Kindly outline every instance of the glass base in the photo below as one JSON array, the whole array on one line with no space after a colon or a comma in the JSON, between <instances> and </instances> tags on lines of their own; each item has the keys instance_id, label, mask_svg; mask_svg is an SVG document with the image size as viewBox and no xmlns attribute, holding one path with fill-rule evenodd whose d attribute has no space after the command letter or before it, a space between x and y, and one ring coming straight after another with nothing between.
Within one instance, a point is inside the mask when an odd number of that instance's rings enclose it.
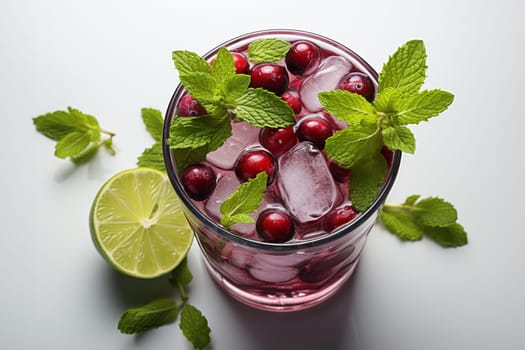
<instances>
[{"instance_id":1,"label":"glass base","mask_svg":"<svg viewBox=\"0 0 525 350\"><path fill-rule=\"evenodd\" d=\"M310 308L320 304L335 294L340 289L353 273L358 263L359 259L354 260L347 270L331 283L326 285L319 289L301 293L295 293L294 295L253 293L247 291L239 288L231 283L228 279L224 278L219 272L217 272L204 256L203 261L214 281L229 295L242 303L254 308L267 311L280 312L287 312L298 311Z\"/></svg>"}]
</instances>

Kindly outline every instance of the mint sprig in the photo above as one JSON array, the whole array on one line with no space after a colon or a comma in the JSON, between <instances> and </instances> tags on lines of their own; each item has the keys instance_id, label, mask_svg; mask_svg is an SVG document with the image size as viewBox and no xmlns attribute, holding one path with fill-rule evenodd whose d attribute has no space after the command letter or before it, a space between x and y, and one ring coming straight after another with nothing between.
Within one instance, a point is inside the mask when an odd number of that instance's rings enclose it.
<instances>
[{"instance_id":1,"label":"mint sprig","mask_svg":"<svg viewBox=\"0 0 525 350\"><path fill-rule=\"evenodd\" d=\"M85 162L92 158L98 151L100 147L105 147L113 156L115 153L113 146L113 141L114 133L101 128L98 121L94 116L86 114L69 106L66 111L60 110L35 117L33 121L35 127L38 132L52 140L56 141L55 148L55 156L63 159L68 158L76 164L80 164ZM108 135L104 139L103 135Z\"/></svg>"},{"instance_id":2,"label":"mint sprig","mask_svg":"<svg viewBox=\"0 0 525 350\"><path fill-rule=\"evenodd\" d=\"M370 206L383 183L377 180L386 176L385 168L379 165L377 156L384 144L391 150L399 150L412 155L416 149L415 137L407 125L418 124L438 115L447 109L453 101L454 97L451 93L438 89L420 91L426 77L426 50L422 40L412 40L403 45L392 55L384 66L379 76L377 98L371 103L360 95L346 91L338 90L319 93L319 100L328 112L348 124L348 128L338 131L326 141L325 151L328 157L335 160L340 166L354 170L352 175L358 174L350 183L350 198L357 206L358 210L364 210ZM371 177L369 181L364 180L364 176ZM370 172L365 176L364 168Z\"/></svg>"},{"instance_id":3,"label":"mint sprig","mask_svg":"<svg viewBox=\"0 0 525 350\"><path fill-rule=\"evenodd\" d=\"M268 175L264 171L257 174L255 178L249 180L243 183L221 204L220 209L222 216L220 220L222 225L228 228L237 223L255 223L255 220L248 214L255 212L258 208L262 200L267 183Z\"/></svg>"},{"instance_id":4,"label":"mint sprig","mask_svg":"<svg viewBox=\"0 0 525 350\"><path fill-rule=\"evenodd\" d=\"M250 79L248 75L236 73L232 54L224 47L219 49L217 55L211 64L197 54L189 51L172 51L172 57L181 83L190 95L200 103L206 110L207 114L203 116L187 118L174 118L170 130L170 135L168 143L173 150L179 168L194 162L198 162L204 159L206 154L219 148L231 134L231 118L245 121L259 127L285 127L295 124L295 116L288 104L273 93L260 89L249 88Z\"/></svg>"},{"instance_id":5,"label":"mint sprig","mask_svg":"<svg viewBox=\"0 0 525 350\"><path fill-rule=\"evenodd\" d=\"M118 329L125 334L136 334L141 333L175 322L180 314L180 319L179 326L187 340L191 342L195 349L202 349L209 345L211 341L210 336L210 329L206 317L194 306L188 304L189 296L185 288L192 280L192 275L187 265L187 259L184 259L173 271L169 282L178 289L180 296L180 300L174 300L167 298L162 298L156 299L139 307L129 309L123 313L118 323Z\"/></svg>"},{"instance_id":6,"label":"mint sprig","mask_svg":"<svg viewBox=\"0 0 525 350\"><path fill-rule=\"evenodd\" d=\"M264 38L262 39L258 39L251 42L248 47L248 58L252 61L256 63L261 62L275 62L280 60L284 58L292 45L286 41L280 39L272 38Z\"/></svg>"},{"instance_id":7,"label":"mint sprig","mask_svg":"<svg viewBox=\"0 0 525 350\"><path fill-rule=\"evenodd\" d=\"M385 228L402 240L414 241L421 240L425 235L443 247L458 247L468 244L467 234L464 228L457 221L457 212L453 205L441 198L435 197L428 197L420 200L420 195L415 194L410 196L401 204L385 204L380 213L380 221Z\"/></svg>"},{"instance_id":8,"label":"mint sprig","mask_svg":"<svg viewBox=\"0 0 525 350\"><path fill-rule=\"evenodd\" d=\"M137 166L142 167L150 167L161 171L165 171L165 167L163 157L162 145L161 138L162 140L163 120L162 114L159 110L152 108L141 108L141 116L146 129L155 141L151 147L146 148L143 152L137 159Z\"/></svg>"}]
</instances>

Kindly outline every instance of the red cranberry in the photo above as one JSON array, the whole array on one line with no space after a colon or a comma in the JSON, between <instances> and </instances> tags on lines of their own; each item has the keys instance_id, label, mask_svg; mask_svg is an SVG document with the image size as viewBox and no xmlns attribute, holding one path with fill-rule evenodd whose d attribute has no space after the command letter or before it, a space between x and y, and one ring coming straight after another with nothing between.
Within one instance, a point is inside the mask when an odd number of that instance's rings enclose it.
<instances>
[{"instance_id":1,"label":"red cranberry","mask_svg":"<svg viewBox=\"0 0 525 350\"><path fill-rule=\"evenodd\" d=\"M390 166L392 163L394 152L387 147L388 146L383 146L381 150L381 152L386 161L388 166Z\"/></svg>"},{"instance_id":2,"label":"red cranberry","mask_svg":"<svg viewBox=\"0 0 525 350\"><path fill-rule=\"evenodd\" d=\"M351 205L345 205L345 206L338 208L330 213L324 218L323 227L325 231L330 232L354 219L358 214L355 210Z\"/></svg>"},{"instance_id":3,"label":"red cranberry","mask_svg":"<svg viewBox=\"0 0 525 350\"><path fill-rule=\"evenodd\" d=\"M247 74L249 69L249 65L248 61L245 56L241 53L235 52L231 52L232 55L234 60L235 69L237 74Z\"/></svg>"},{"instance_id":4,"label":"red cranberry","mask_svg":"<svg viewBox=\"0 0 525 350\"><path fill-rule=\"evenodd\" d=\"M341 183L347 183L351 175L351 169L347 169L340 166L339 166L337 162L333 160L330 160L329 164L329 168L332 174L333 178L337 181Z\"/></svg>"},{"instance_id":5,"label":"red cranberry","mask_svg":"<svg viewBox=\"0 0 525 350\"><path fill-rule=\"evenodd\" d=\"M295 226L291 216L279 209L267 209L260 214L256 222L256 231L263 240L274 243L282 243L288 241L293 237L295 230Z\"/></svg>"},{"instance_id":6,"label":"red cranberry","mask_svg":"<svg viewBox=\"0 0 525 350\"><path fill-rule=\"evenodd\" d=\"M286 70L283 66L277 64L271 63L259 63L253 67L250 73L251 79L250 86L254 88L260 87L273 92L279 96L285 92L288 87L289 79L288 74Z\"/></svg>"},{"instance_id":7,"label":"red cranberry","mask_svg":"<svg viewBox=\"0 0 525 350\"><path fill-rule=\"evenodd\" d=\"M181 180L183 186L189 197L197 201L201 201L209 197L214 190L216 185L216 176L213 170L209 166L202 164L195 164L187 167L182 173Z\"/></svg>"},{"instance_id":8,"label":"red cranberry","mask_svg":"<svg viewBox=\"0 0 525 350\"><path fill-rule=\"evenodd\" d=\"M244 182L250 179L255 178L258 173L265 171L268 175L268 183L271 183L275 174L276 166L273 156L267 152L262 150L253 150L242 154L238 159L235 165L235 172L240 181Z\"/></svg>"},{"instance_id":9,"label":"red cranberry","mask_svg":"<svg viewBox=\"0 0 525 350\"><path fill-rule=\"evenodd\" d=\"M298 114L302 109L302 103L300 98L296 91L285 91L281 96L281 97L291 108L295 114Z\"/></svg>"},{"instance_id":10,"label":"red cranberry","mask_svg":"<svg viewBox=\"0 0 525 350\"><path fill-rule=\"evenodd\" d=\"M206 111L203 106L190 95L184 95L181 99L178 105L177 114L179 116L187 117L190 116L198 116L206 114Z\"/></svg>"},{"instance_id":11,"label":"red cranberry","mask_svg":"<svg viewBox=\"0 0 525 350\"><path fill-rule=\"evenodd\" d=\"M267 149L271 152L277 157L281 155L287 151L296 144L296 137L293 130L292 126L285 128L265 128L261 130L259 138L261 144Z\"/></svg>"},{"instance_id":12,"label":"red cranberry","mask_svg":"<svg viewBox=\"0 0 525 350\"><path fill-rule=\"evenodd\" d=\"M296 131L298 139L301 141L309 141L316 145L319 149L323 149L325 144L325 140L332 135L333 129L329 122L323 118L319 117L307 117L300 121Z\"/></svg>"},{"instance_id":13,"label":"red cranberry","mask_svg":"<svg viewBox=\"0 0 525 350\"><path fill-rule=\"evenodd\" d=\"M304 75L310 73L318 64L320 60L321 53L319 47L311 42L307 41L298 41L293 43L291 47L286 56L285 61L288 69L292 74L297 75Z\"/></svg>"},{"instance_id":14,"label":"red cranberry","mask_svg":"<svg viewBox=\"0 0 525 350\"><path fill-rule=\"evenodd\" d=\"M375 99L375 89L374 85L371 80L366 74L359 72L353 72L344 76L339 84L339 88L351 92L356 93L361 95L371 102Z\"/></svg>"}]
</instances>

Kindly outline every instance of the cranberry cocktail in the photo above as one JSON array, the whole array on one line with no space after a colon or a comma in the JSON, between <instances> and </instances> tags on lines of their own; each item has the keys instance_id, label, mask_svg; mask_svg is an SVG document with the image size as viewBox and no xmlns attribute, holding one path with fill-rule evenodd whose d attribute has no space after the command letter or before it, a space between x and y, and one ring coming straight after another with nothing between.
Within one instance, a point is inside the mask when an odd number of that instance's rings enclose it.
<instances>
[{"instance_id":1,"label":"cranberry cocktail","mask_svg":"<svg viewBox=\"0 0 525 350\"><path fill-rule=\"evenodd\" d=\"M275 128L254 126L231 115L231 136L217 149L210 152L200 161L183 165L177 164L175 151L164 141L164 152L167 170L174 187L185 207L185 213L195 233L209 271L221 287L238 300L261 309L283 311L303 309L318 304L336 292L355 269L367 236L392 185L400 163L400 153L383 148L382 153L388 163L388 172L379 194L368 209L359 212L350 199L349 179L353 173L327 157L324 147L327 139L349 125L326 112L318 97L319 92L341 89L359 94L371 102L376 97L377 75L371 67L352 51L338 43L316 34L292 30L274 30L250 33L226 42L203 57L212 64L220 48L225 47L232 53L236 73L250 75L250 88L262 88L275 94L288 104L296 118L292 126ZM221 224L221 204L244 183L253 179L261 172L266 172L267 184L260 205L251 213L252 223L240 222L227 227ZM206 108L180 84L171 100L165 121L164 140L169 138L171 123L177 118L189 118L206 115ZM290 47L285 56L276 62L251 61L248 52L249 43L266 38L275 38L289 43Z\"/></svg>"}]
</instances>

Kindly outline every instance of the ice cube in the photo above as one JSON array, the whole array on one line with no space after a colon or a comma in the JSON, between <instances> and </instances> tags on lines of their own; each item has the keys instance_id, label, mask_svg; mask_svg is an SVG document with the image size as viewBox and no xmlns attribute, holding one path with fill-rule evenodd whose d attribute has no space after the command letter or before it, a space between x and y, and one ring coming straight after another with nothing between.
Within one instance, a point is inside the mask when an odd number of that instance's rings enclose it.
<instances>
[{"instance_id":1,"label":"ice cube","mask_svg":"<svg viewBox=\"0 0 525 350\"><path fill-rule=\"evenodd\" d=\"M339 56L330 56L321 63L318 70L312 75L305 79L300 88L299 93L304 107L313 113L321 110L322 106L317 96L319 92L328 91L336 89L338 84L344 75L350 71L352 64L344 58Z\"/></svg>"},{"instance_id":2,"label":"ice cube","mask_svg":"<svg viewBox=\"0 0 525 350\"><path fill-rule=\"evenodd\" d=\"M285 206L289 211L299 222L303 223L315 220L329 212L336 202L338 197L338 191L335 183L332 177L325 158L321 151L312 144L308 142L301 142L279 158L279 167L278 186Z\"/></svg>"},{"instance_id":3,"label":"ice cube","mask_svg":"<svg viewBox=\"0 0 525 350\"><path fill-rule=\"evenodd\" d=\"M258 142L259 133L260 129L245 122L239 122L232 125L232 136L229 137L221 147L207 155L206 160L216 166L223 169L232 169L239 154L248 146Z\"/></svg>"},{"instance_id":4,"label":"ice cube","mask_svg":"<svg viewBox=\"0 0 525 350\"><path fill-rule=\"evenodd\" d=\"M236 176L227 174L227 175L222 176L218 179L216 187L214 191L211 195L206 203L205 208L208 215L213 218L216 219L220 218L222 215L220 211L220 207L224 200L232 194L236 190L240 183Z\"/></svg>"},{"instance_id":5,"label":"ice cube","mask_svg":"<svg viewBox=\"0 0 525 350\"><path fill-rule=\"evenodd\" d=\"M254 254L253 260L248 268L248 272L256 279L260 281L272 283L279 283L288 281L297 276L299 272L299 268L295 266L286 263L282 263L283 258L271 256L264 254Z\"/></svg>"}]
</instances>

